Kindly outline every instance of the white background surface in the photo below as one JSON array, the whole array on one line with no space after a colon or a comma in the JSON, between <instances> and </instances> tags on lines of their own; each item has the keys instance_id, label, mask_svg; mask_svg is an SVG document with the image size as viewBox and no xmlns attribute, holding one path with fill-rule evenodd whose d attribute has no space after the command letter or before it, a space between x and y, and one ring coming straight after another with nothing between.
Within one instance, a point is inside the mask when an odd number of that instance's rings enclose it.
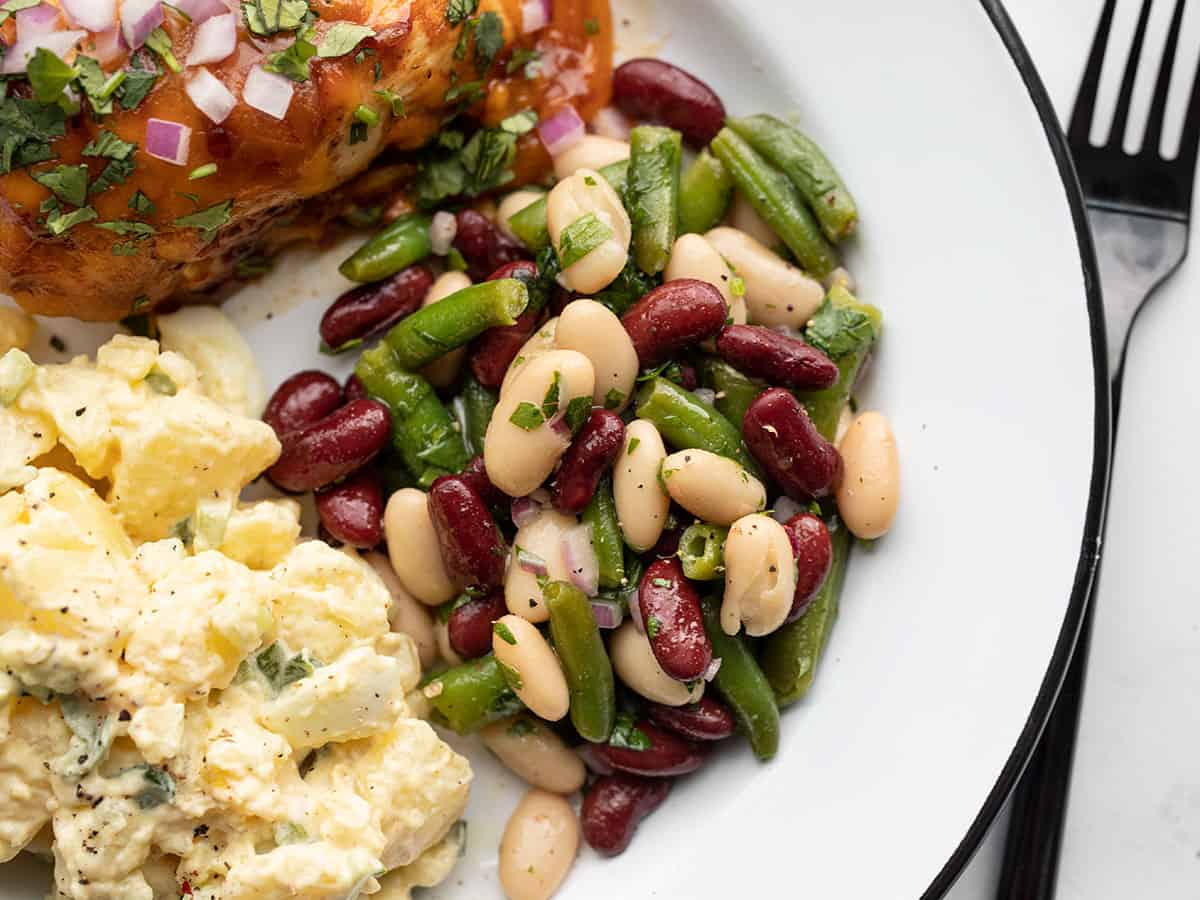
<instances>
[{"instance_id":1,"label":"white background surface","mask_svg":"<svg viewBox=\"0 0 1200 900\"><path fill-rule=\"evenodd\" d=\"M1191 508L1200 498L1196 461L1200 432L1200 356L1193 345L1200 330L1200 268L1193 257L1145 308L1134 329L1128 354L1102 582L1059 885L1059 900L1147 897L1166 900L1200 896L1200 704L1200 595L1193 577L1197 532ZM1054 99L1061 119L1068 119L1102 0L1008 0L1008 7ZM954 900L994 900L1003 840L999 827L950 896ZM1173 2L1155 2L1129 134L1139 133ZM1188 83L1200 54L1200 8L1193 2L1187 8L1172 94L1176 134ZM1120 0L1114 32L1117 60L1105 74L1101 106L1109 110L1140 1Z\"/></svg>"}]
</instances>

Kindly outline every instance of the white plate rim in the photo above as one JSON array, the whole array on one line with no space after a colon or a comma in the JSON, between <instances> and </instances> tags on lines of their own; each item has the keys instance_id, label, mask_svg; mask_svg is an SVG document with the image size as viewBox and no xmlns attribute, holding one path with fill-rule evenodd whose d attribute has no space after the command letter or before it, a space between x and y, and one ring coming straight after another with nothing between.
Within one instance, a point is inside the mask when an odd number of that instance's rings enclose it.
<instances>
[{"instance_id":1,"label":"white plate rim","mask_svg":"<svg viewBox=\"0 0 1200 900\"><path fill-rule=\"evenodd\" d=\"M1053 709L1077 643L1099 569L1111 473L1112 418L1106 330L1099 267L1084 199L1071 153L1051 99L1033 61L1002 0L979 0L1016 68L1040 120L1063 185L1077 241L1091 335L1094 390L1093 458L1087 506L1078 562L1068 606L1048 667L1016 744L965 836L920 899L943 900L983 841L1027 767Z\"/></svg>"}]
</instances>

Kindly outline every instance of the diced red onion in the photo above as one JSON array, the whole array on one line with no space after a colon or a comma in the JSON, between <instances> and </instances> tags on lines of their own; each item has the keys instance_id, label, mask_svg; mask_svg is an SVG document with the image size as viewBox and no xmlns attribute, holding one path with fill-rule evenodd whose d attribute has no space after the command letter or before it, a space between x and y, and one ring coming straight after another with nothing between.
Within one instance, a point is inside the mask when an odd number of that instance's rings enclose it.
<instances>
[{"instance_id":1,"label":"diced red onion","mask_svg":"<svg viewBox=\"0 0 1200 900\"><path fill-rule=\"evenodd\" d=\"M546 27L552 19L552 0L526 0L522 5L522 33L527 34L533 33Z\"/></svg>"},{"instance_id":2,"label":"diced red onion","mask_svg":"<svg viewBox=\"0 0 1200 900\"><path fill-rule=\"evenodd\" d=\"M104 32L115 27L117 22L116 5L116 0L61 0L62 7L73 24L92 32Z\"/></svg>"},{"instance_id":3,"label":"diced red onion","mask_svg":"<svg viewBox=\"0 0 1200 900\"><path fill-rule=\"evenodd\" d=\"M187 59L187 65L194 66L219 62L229 57L237 47L237 15L230 13L208 18L198 26Z\"/></svg>"},{"instance_id":4,"label":"diced red onion","mask_svg":"<svg viewBox=\"0 0 1200 900\"><path fill-rule=\"evenodd\" d=\"M567 530L561 540L563 561L568 570L569 579L573 584L590 597L595 596L599 588L599 562L592 543L590 526L578 525Z\"/></svg>"},{"instance_id":5,"label":"diced red onion","mask_svg":"<svg viewBox=\"0 0 1200 900\"><path fill-rule=\"evenodd\" d=\"M43 48L60 57L67 57L78 42L86 38L88 32L80 30L70 30L34 35L27 41L17 41L8 50L3 58L3 63L0 74L17 74L25 72L27 64L39 48Z\"/></svg>"},{"instance_id":6,"label":"diced red onion","mask_svg":"<svg viewBox=\"0 0 1200 900\"><path fill-rule=\"evenodd\" d=\"M146 125L144 146L147 153L153 157L181 166L187 163L190 147L191 129L177 122L155 118L149 118Z\"/></svg>"},{"instance_id":7,"label":"diced red onion","mask_svg":"<svg viewBox=\"0 0 1200 900\"><path fill-rule=\"evenodd\" d=\"M111 63L124 56L128 52L119 26L113 26L107 29L94 33L92 37L93 48L90 55L103 65Z\"/></svg>"},{"instance_id":8,"label":"diced red onion","mask_svg":"<svg viewBox=\"0 0 1200 900\"><path fill-rule=\"evenodd\" d=\"M705 670L702 676L705 682L710 682L717 676L722 664L722 657L714 657Z\"/></svg>"},{"instance_id":9,"label":"diced red onion","mask_svg":"<svg viewBox=\"0 0 1200 900\"><path fill-rule=\"evenodd\" d=\"M629 610L631 620L639 634L646 634L644 622L640 608L640 591L636 588L627 595L627 603Z\"/></svg>"},{"instance_id":10,"label":"diced red onion","mask_svg":"<svg viewBox=\"0 0 1200 900\"><path fill-rule=\"evenodd\" d=\"M594 746L590 744L584 744L577 751L589 770L598 775L609 775L613 773L613 768L603 759L596 754L594 750Z\"/></svg>"},{"instance_id":11,"label":"diced red onion","mask_svg":"<svg viewBox=\"0 0 1200 900\"><path fill-rule=\"evenodd\" d=\"M537 128L539 137L547 151L552 157L560 154L576 144L585 136L586 131L584 123L573 106L567 105L540 123Z\"/></svg>"},{"instance_id":12,"label":"diced red onion","mask_svg":"<svg viewBox=\"0 0 1200 900\"><path fill-rule=\"evenodd\" d=\"M225 120L237 105L237 99L225 86L222 82L204 68L197 68L187 82L185 88L187 94L197 108L214 123L219 124Z\"/></svg>"},{"instance_id":13,"label":"diced red onion","mask_svg":"<svg viewBox=\"0 0 1200 900\"><path fill-rule=\"evenodd\" d=\"M255 66L250 71L243 88L243 98L248 105L280 120L285 117L294 92L292 81L283 76L267 72L260 66Z\"/></svg>"},{"instance_id":14,"label":"diced red onion","mask_svg":"<svg viewBox=\"0 0 1200 900\"><path fill-rule=\"evenodd\" d=\"M173 0L173 5L189 17L194 24L200 24L215 16L229 13L231 8L222 0Z\"/></svg>"},{"instance_id":15,"label":"diced red onion","mask_svg":"<svg viewBox=\"0 0 1200 900\"><path fill-rule=\"evenodd\" d=\"M121 11L121 25L124 38L129 47L135 50L141 47L153 30L163 24L164 18L161 0L122 0Z\"/></svg>"},{"instance_id":16,"label":"diced red onion","mask_svg":"<svg viewBox=\"0 0 1200 900\"><path fill-rule=\"evenodd\" d=\"M623 619L623 610L620 604L612 600L598 599L591 599L591 605L598 627L607 630L617 629L622 623Z\"/></svg>"},{"instance_id":17,"label":"diced red onion","mask_svg":"<svg viewBox=\"0 0 1200 900\"><path fill-rule=\"evenodd\" d=\"M513 523L519 528L523 527L533 521L540 513L542 506L528 496L512 499L510 506L510 513Z\"/></svg>"},{"instance_id":18,"label":"diced red onion","mask_svg":"<svg viewBox=\"0 0 1200 900\"><path fill-rule=\"evenodd\" d=\"M693 391L693 393L697 398L710 405L714 404L717 397L714 390L706 388L698 388Z\"/></svg>"},{"instance_id":19,"label":"diced red onion","mask_svg":"<svg viewBox=\"0 0 1200 900\"><path fill-rule=\"evenodd\" d=\"M552 498L548 490L542 486L529 493L529 498L544 507L548 505L552 502Z\"/></svg>"},{"instance_id":20,"label":"diced red onion","mask_svg":"<svg viewBox=\"0 0 1200 900\"><path fill-rule=\"evenodd\" d=\"M548 575L548 566L545 560L540 556L522 548L517 548L515 552L518 566L525 571L540 577L544 577Z\"/></svg>"},{"instance_id":21,"label":"diced red onion","mask_svg":"<svg viewBox=\"0 0 1200 900\"><path fill-rule=\"evenodd\" d=\"M603 108L595 114L590 123L590 130L595 134L613 139L625 141L629 141L633 123L618 109L612 106Z\"/></svg>"},{"instance_id":22,"label":"diced red onion","mask_svg":"<svg viewBox=\"0 0 1200 900\"><path fill-rule=\"evenodd\" d=\"M45 2L38 5L17 11L15 15L17 42L27 42L34 37L55 31L59 18L59 10Z\"/></svg>"},{"instance_id":23,"label":"diced red onion","mask_svg":"<svg viewBox=\"0 0 1200 900\"><path fill-rule=\"evenodd\" d=\"M436 256L447 256L457 232L457 221L454 214L446 211L438 211L433 217L430 229L430 236L432 251Z\"/></svg>"},{"instance_id":24,"label":"diced red onion","mask_svg":"<svg viewBox=\"0 0 1200 900\"><path fill-rule=\"evenodd\" d=\"M781 495L775 502L771 513L771 517L782 524L784 524L794 516L806 508L787 495Z\"/></svg>"}]
</instances>

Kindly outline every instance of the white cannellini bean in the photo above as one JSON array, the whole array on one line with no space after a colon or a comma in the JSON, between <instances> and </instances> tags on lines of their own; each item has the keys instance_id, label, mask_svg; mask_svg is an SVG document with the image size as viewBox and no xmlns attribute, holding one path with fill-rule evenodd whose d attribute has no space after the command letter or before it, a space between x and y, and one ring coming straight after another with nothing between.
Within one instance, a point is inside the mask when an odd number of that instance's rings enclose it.
<instances>
[{"instance_id":1,"label":"white cannellini bean","mask_svg":"<svg viewBox=\"0 0 1200 900\"><path fill-rule=\"evenodd\" d=\"M638 631L632 621L627 621L614 632L610 642L610 656L615 671L622 683L647 700L671 706L680 706L697 702L702 698L705 686L703 681L699 680L691 686L672 678L663 671L654 655L647 637Z\"/></svg>"},{"instance_id":2,"label":"white cannellini bean","mask_svg":"<svg viewBox=\"0 0 1200 900\"><path fill-rule=\"evenodd\" d=\"M542 410L548 392L557 379L558 387L557 416L561 417L575 398L592 398L595 376L591 362L583 354L569 350L553 350L530 362L502 391L485 436L484 459L488 476L496 487L513 497L521 497L533 491L545 481L571 442L570 430L551 424L555 417L528 428L511 420L523 404L529 404L537 410Z\"/></svg>"},{"instance_id":3,"label":"white cannellini bean","mask_svg":"<svg viewBox=\"0 0 1200 900\"><path fill-rule=\"evenodd\" d=\"M454 598L459 592L458 586L447 571L442 560L439 542L428 510L426 493L414 488L406 488L396 492L389 498L384 515L384 527L389 559L402 585L421 602L427 605L436 606Z\"/></svg>"},{"instance_id":4,"label":"white cannellini bean","mask_svg":"<svg viewBox=\"0 0 1200 900\"><path fill-rule=\"evenodd\" d=\"M547 721L557 721L566 715L569 705L569 690L564 673L556 655L536 626L521 616L506 614L493 624L492 648L498 662L502 665L516 695L534 714Z\"/></svg>"},{"instance_id":5,"label":"white cannellini bean","mask_svg":"<svg viewBox=\"0 0 1200 900\"><path fill-rule=\"evenodd\" d=\"M604 137L628 142L634 123L621 111L617 107L609 106L600 109L593 117L589 125L595 133Z\"/></svg>"},{"instance_id":6,"label":"white cannellini bean","mask_svg":"<svg viewBox=\"0 0 1200 900\"><path fill-rule=\"evenodd\" d=\"M767 515L753 514L740 518L731 526L725 545L725 589L721 612L721 628L728 634L736 634L743 623L748 635L757 637L771 633L781 626L789 613L795 594L796 568L789 537L783 525Z\"/></svg>"},{"instance_id":7,"label":"white cannellini bean","mask_svg":"<svg viewBox=\"0 0 1200 900\"><path fill-rule=\"evenodd\" d=\"M533 519L517 530L514 542L513 555L505 577L505 601L510 612L536 623L546 622L549 616L537 575L522 566L517 548L540 559L546 564L548 578L552 581L569 581L570 573L562 555L562 541L567 532L579 524L575 517L562 514L550 508L545 508Z\"/></svg>"},{"instance_id":8,"label":"white cannellini bean","mask_svg":"<svg viewBox=\"0 0 1200 900\"><path fill-rule=\"evenodd\" d=\"M587 135L574 145L553 159L555 178L562 180L583 169L597 171L611 164L630 158L631 149L628 141L597 135Z\"/></svg>"},{"instance_id":9,"label":"white cannellini bean","mask_svg":"<svg viewBox=\"0 0 1200 900\"><path fill-rule=\"evenodd\" d=\"M460 347L452 350L422 368L421 373L430 383L439 388L445 388L454 383L467 352L467 347ZM427 307L459 291L471 286L471 280L464 272L448 271L441 275L432 285L423 300L422 306Z\"/></svg>"},{"instance_id":10,"label":"white cannellini bean","mask_svg":"<svg viewBox=\"0 0 1200 900\"><path fill-rule=\"evenodd\" d=\"M545 196L545 192L527 189L519 189L505 196L500 202L497 214L497 224L501 231L511 238L517 239L509 224L510 219L533 203Z\"/></svg>"},{"instance_id":11,"label":"white cannellini bean","mask_svg":"<svg viewBox=\"0 0 1200 900\"><path fill-rule=\"evenodd\" d=\"M522 346L518 353L510 364L501 385L500 394L504 394L511 382L529 363L555 348L556 332L559 319L555 317L545 322Z\"/></svg>"},{"instance_id":12,"label":"white cannellini bean","mask_svg":"<svg viewBox=\"0 0 1200 900\"><path fill-rule=\"evenodd\" d=\"M363 557L381 579L391 596L388 614L391 630L408 635L416 645L422 669L429 669L438 658L438 649L432 618L427 607L418 602L403 586L386 556L376 551L366 553Z\"/></svg>"},{"instance_id":13,"label":"white cannellini bean","mask_svg":"<svg viewBox=\"0 0 1200 900\"><path fill-rule=\"evenodd\" d=\"M662 465L662 477L671 498L700 519L713 524L727 526L743 516L763 510L766 503L766 493L763 484L735 460L702 449L687 449L668 456Z\"/></svg>"},{"instance_id":14,"label":"white cannellini bean","mask_svg":"<svg viewBox=\"0 0 1200 900\"><path fill-rule=\"evenodd\" d=\"M434 626L436 644L441 658L448 666L453 667L460 665L465 661L452 647L449 637L448 622L443 622L439 619Z\"/></svg>"},{"instance_id":15,"label":"white cannellini bean","mask_svg":"<svg viewBox=\"0 0 1200 900\"><path fill-rule=\"evenodd\" d=\"M499 877L507 900L548 900L559 888L574 862L578 851L580 832L579 822L570 804L560 795L534 788L528 792L518 805L505 828L499 848Z\"/></svg>"},{"instance_id":16,"label":"white cannellini bean","mask_svg":"<svg viewBox=\"0 0 1200 900\"><path fill-rule=\"evenodd\" d=\"M665 282L686 278L696 279L707 282L719 290L729 310L731 320L735 324L744 324L748 321L743 289L735 296L733 290L735 277L725 260L703 236L696 234L686 234L679 237L674 244L664 275Z\"/></svg>"},{"instance_id":17,"label":"white cannellini bean","mask_svg":"<svg viewBox=\"0 0 1200 900\"><path fill-rule=\"evenodd\" d=\"M590 213L611 231L610 237L564 270L560 277L561 283L569 289L586 294L593 294L608 286L624 268L632 236L632 226L622 200L603 176L590 169L582 169L558 183L550 192L547 205L547 222L550 237L555 250L561 254L563 232Z\"/></svg>"},{"instance_id":18,"label":"white cannellini bean","mask_svg":"<svg viewBox=\"0 0 1200 900\"><path fill-rule=\"evenodd\" d=\"M32 316L22 310L6 306L0 306L0 357L12 349L26 350L36 330L36 323Z\"/></svg>"},{"instance_id":19,"label":"white cannellini bean","mask_svg":"<svg viewBox=\"0 0 1200 900\"><path fill-rule=\"evenodd\" d=\"M730 226L743 232L766 247L772 247L782 242L778 236L771 227L759 214L739 190L734 196L730 209L727 222Z\"/></svg>"},{"instance_id":20,"label":"white cannellini bean","mask_svg":"<svg viewBox=\"0 0 1200 900\"><path fill-rule=\"evenodd\" d=\"M615 463L613 473L613 492L618 521L625 541L634 549L640 552L653 547L662 533L670 509L670 498L663 490L659 480L659 469L667 457L665 446L657 429L650 421L638 419L626 427L625 444Z\"/></svg>"},{"instance_id":21,"label":"white cannellini bean","mask_svg":"<svg viewBox=\"0 0 1200 900\"><path fill-rule=\"evenodd\" d=\"M560 315L555 340L557 348L577 351L587 356L592 363L595 372L594 403L620 412L631 402L638 372L638 357L632 341L620 320L611 310L594 300L580 299L568 304ZM620 401L610 405L610 391L614 400L620 395Z\"/></svg>"},{"instance_id":22,"label":"white cannellini bean","mask_svg":"<svg viewBox=\"0 0 1200 900\"><path fill-rule=\"evenodd\" d=\"M889 422L881 413L869 411L859 414L850 425L838 445L844 465L842 478L836 495L838 509L849 530L858 538L869 540L879 538L891 528L900 499L900 472L897 444Z\"/></svg>"},{"instance_id":23,"label":"white cannellini bean","mask_svg":"<svg viewBox=\"0 0 1200 900\"><path fill-rule=\"evenodd\" d=\"M581 758L566 745L560 737L539 720L530 715L519 715L487 725L481 730L480 735L485 745L512 771L532 786L557 794L570 794L580 789L586 779L586 769Z\"/></svg>"},{"instance_id":24,"label":"white cannellini bean","mask_svg":"<svg viewBox=\"0 0 1200 900\"><path fill-rule=\"evenodd\" d=\"M821 283L775 254L765 246L737 229L718 227L706 233L705 238L725 258L745 284L748 322L769 327L780 325L801 329L818 309L826 294Z\"/></svg>"}]
</instances>

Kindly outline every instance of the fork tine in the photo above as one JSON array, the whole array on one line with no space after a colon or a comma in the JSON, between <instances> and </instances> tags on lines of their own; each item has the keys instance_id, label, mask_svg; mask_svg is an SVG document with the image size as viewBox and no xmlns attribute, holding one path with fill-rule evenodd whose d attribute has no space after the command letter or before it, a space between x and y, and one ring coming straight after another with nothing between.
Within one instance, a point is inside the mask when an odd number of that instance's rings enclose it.
<instances>
[{"instance_id":1,"label":"fork tine","mask_svg":"<svg viewBox=\"0 0 1200 900\"><path fill-rule=\"evenodd\" d=\"M1146 127L1142 148L1142 152L1154 156L1159 156L1165 112L1173 73L1174 59L1177 47L1186 0L1176 0L1176 3L1160 65Z\"/></svg>"},{"instance_id":2,"label":"fork tine","mask_svg":"<svg viewBox=\"0 0 1200 900\"><path fill-rule=\"evenodd\" d=\"M1089 134L1099 88L1101 75L1117 0L1106 0L1096 31L1085 70L1075 102L1068 130L1068 138L1072 147L1087 147L1090 143Z\"/></svg>"},{"instance_id":3,"label":"fork tine","mask_svg":"<svg viewBox=\"0 0 1200 900\"><path fill-rule=\"evenodd\" d=\"M1111 148L1120 148L1126 132L1133 91L1136 81L1150 12L1153 4L1153 0L1143 0L1135 33L1123 75L1113 120L1107 143Z\"/></svg>"},{"instance_id":4,"label":"fork tine","mask_svg":"<svg viewBox=\"0 0 1200 900\"><path fill-rule=\"evenodd\" d=\"M1183 127L1178 155L1176 159L1177 165L1183 176L1190 184L1197 157L1197 150L1200 145L1200 65L1199 63L1193 82Z\"/></svg>"}]
</instances>

